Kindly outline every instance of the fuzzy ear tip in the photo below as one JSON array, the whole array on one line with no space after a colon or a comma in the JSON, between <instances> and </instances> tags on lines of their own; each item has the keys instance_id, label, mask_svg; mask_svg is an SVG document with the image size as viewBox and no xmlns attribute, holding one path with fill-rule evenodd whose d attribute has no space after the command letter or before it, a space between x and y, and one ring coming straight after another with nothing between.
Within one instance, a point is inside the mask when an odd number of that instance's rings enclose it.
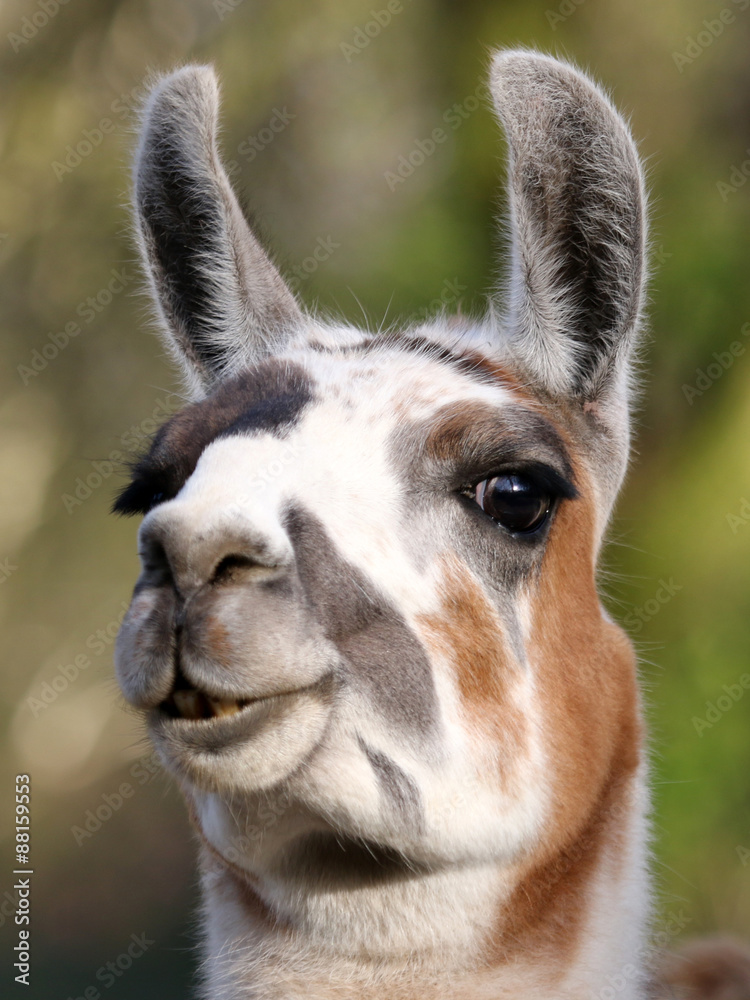
<instances>
[{"instance_id":1,"label":"fuzzy ear tip","mask_svg":"<svg viewBox=\"0 0 750 1000\"><path fill-rule=\"evenodd\" d=\"M147 113L165 105L173 115L181 107L193 107L198 104L218 105L219 88L217 75L211 64L188 64L154 79L145 109Z\"/></svg>"},{"instance_id":2,"label":"fuzzy ear tip","mask_svg":"<svg viewBox=\"0 0 750 1000\"><path fill-rule=\"evenodd\" d=\"M582 79L585 75L571 63L533 49L515 48L496 50L493 54L491 64L491 77L494 84L500 88L515 81L528 81L535 78Z\"/></svg>"},{"instance_id":3,"label":"fuzzy ear tip","mask_svg":"<svg viewBox=\"0 0 750 1000\"><path fill-rule=\"evenodd\" d=\"M187 64L160 76L154 76L150 82L149 91L140 110L140 135L133 159L133 185L134 199L138 204L153 191L156 178L164 175L177 163L187 170L206 161L206 151L215 140L219 110L219 91L217 78L213 66L202 64Z\"/></svg>"},{"instance_id":4,"label":"fuzzy ear tip","mask_svg":"<svg viewBox=\"0 0 750 1000\"><path fill-rule=\"evenodd\" d=\"M177 85L186 86L215 84L217 80L216 72L212 64L189 63L172 71L162 79L165 84L173 83Z\"/></svg>"},{"instance_id":5,"label":"fuzzy ear tip","mask_svg":"<svg viewBox=\"0 0 750 1000\"><path fill-rule=\"evenodd\" d=\"M496 51L492 58L490 73L490 86L496 110L505 127L519 126L525 123L526 127L540 115L555 115L560 108L581 109L601 118L608 118L613 125L617 120L623 124L622 117L613 104L606 90L595 79L572 63L532 49L509 49Z\"/></svg>"},{"instance_id":6,"label":"fuzzy ear tip","mask_svg":"<svg viewBox=\"0 0 750 1000\"><path fill-rule=\"evenodd\" d=\"M495 49L492 55L492 72L501 75L525 69L531 69L542 64L549 64L556 61L549 56L534 49L521 48Z\"/></svg>"},{"instance_id":7,"label":"fuzzy ear tip","mask_svg":"<svg viewBox=\"0 0 750 1000\"><path fill-rule=\"evenodd\" d=\"M503 48L493 50L492 59L493 66L500 68L505 65L510 66L519 66L525 63L530 63L547 62L552 61L551 57L537 50L529 48L518 47L516 48Z\"/></svg>"}]
</instances>

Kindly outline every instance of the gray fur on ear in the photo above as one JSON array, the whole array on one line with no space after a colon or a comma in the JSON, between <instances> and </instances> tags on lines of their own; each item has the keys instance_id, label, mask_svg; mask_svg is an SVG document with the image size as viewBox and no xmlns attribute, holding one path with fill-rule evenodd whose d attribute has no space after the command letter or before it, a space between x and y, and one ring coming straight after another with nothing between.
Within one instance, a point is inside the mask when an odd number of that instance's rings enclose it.
<instances>
[{"instance_id":1,"label":"gray fur on ear","mask_svg":"<svg viewBox=\"0 0 750 1000\"><path fill-rule=\"evenodd\" d=\"M302 319L298 304L248 226L218 155L217 142L219 91L214 71L208 66L187 66L158 81L144 107L141 137L134 164L134 209L139 245L157 308L172 347L197 394L210 390L218 381L272 352Z\"/></svg>"},{"instance_id":2,"label":"gray fur on ear","mask_svg":"<svg viewBox=\"0 0 750 1000\"><path fill-rule=\"evenodd\" d=\"M512 243L508 296L508 343L514 358L534 384L553 395L591 401L598 399L610 382L623 380L640 319L645 275L645 196L641 167L628 127L601 90L577 69L551 58L527 50L497 52L491 68L491 91L509 146L508 176Z\"/></svg>"}]
</instances>

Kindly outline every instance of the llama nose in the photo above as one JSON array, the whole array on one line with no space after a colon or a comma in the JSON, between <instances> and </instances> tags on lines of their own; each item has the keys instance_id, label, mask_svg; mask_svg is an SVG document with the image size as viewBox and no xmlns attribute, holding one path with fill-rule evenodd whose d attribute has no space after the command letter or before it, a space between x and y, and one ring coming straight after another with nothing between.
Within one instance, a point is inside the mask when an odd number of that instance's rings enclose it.
<instances>
[{"instance_id":1,"label":"llama nose","mask_svg":"<svg viewBox=\"0 0 750 1000\"><path fill-rule=\"evenodd\" d=\"M223 516L202 510L171 508L166 505L145 518L139 536L139 554L143 569L142 580L153 585L172 583L180 596L187 598L207 584L246 582L283 570L292 562L293 554L292 545L280 525L256 523L245 518Z\"/></svg>"}]
</instances>

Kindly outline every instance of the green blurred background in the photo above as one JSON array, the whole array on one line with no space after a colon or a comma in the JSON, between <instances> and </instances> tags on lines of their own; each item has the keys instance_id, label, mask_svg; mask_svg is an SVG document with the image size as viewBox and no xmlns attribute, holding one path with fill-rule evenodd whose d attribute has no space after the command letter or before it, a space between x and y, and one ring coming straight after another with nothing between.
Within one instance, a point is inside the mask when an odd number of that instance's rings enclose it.
<instances>
[{"instance_id":1,"label":"green blurred background","mask_svg":"<svg viewBox=\"0 0 750 1000\"><path fill-rule=\"evenodd\" d=\"M146 322L125 209L136 106L147 75L189 60L213 61L222 76L225 96L223 147L237 186L303 301L356 321L419 315L459 296L463 310L479 309L498 272L496 226L503 145L488 109L473 104L492 46L528 45L570 57L601 79L630 119L649 171L653 225L651 330L636 457L613 527L604 580L613 612L628 623L639 647L650 714L654 780L654 866L661 893L656 927L666 938L721 929L750 936L750 704L748 651L750 536L750 200L750 3L626 0L391 1L388 25L379 0L286 0L205 0L5 0L0 11L1 128L0 257L3 266L2 325L5 363L0 374L0 613L4 656L0 900L3 983L10 982L12 776L28 771L33 786L33 997L65 1000L93 987L103 996L169 1000L187 995L196 964L194 846L177 792L152 766L141 729L123 707L112 678L112 638L137 572L134 523L107 516L120 473L112 469L179 403L177 382ZM401 184L388 183L388 174L460 104L449 139ZM154 943L118 976L97 973L126 952L135 933Z\"/></svg>"}]
</instances>

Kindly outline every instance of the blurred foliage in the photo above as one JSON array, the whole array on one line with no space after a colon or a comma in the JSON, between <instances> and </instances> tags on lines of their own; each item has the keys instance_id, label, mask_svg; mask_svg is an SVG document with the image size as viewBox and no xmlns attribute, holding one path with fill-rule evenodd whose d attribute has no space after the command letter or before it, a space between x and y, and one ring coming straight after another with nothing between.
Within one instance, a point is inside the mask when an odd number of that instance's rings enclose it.
<instances>
[{"instance_id":1,"label":"blurred foliage","mask_svg":"<svg viewBox=\"0 0 750 1000\"><path fill-rule=\"evenodd\" d=\"M605 582L613 612L629 624L641 652L653 750L655 867L663 894L662 911L683 907L688 931L750 931L749 691L725 711L709 709L750 670L748 654L750 519L750 349L729 358L733 341L750 348L750 206L750 13L745 0L710 5L693 0L564 0L560 2L408 0L372 38L373 1L153 0L8 0L0 12L1 146L0 257L4 270L0 420L0 613L6 662L0 702L5 727L3 801L9 803L13 774L28 770L34 780L34 996L78 997L91 984L113 997L183 997L195 967L193 847L177 793L161 774L137 783L148 749L136 721L124 711L112 679L112 636L137 570L133 523L114 521L107 512L123 460L178 403L174 378L145 322L125 208L134 113L147 76L191 59L215 62L225 83L224 151L244 199L288 274L299 273L303 301L358 322L416 315L460 289L462 310L479 310L497 275L498 180L502 144L488 108L473 109L414 173L391 190L385 176L458 104L469 108L493 46L530 45L572 58L602 81L627 113L649 166L653 225L652 337L643 364L645 383L636 458L612 531ZM106 989L96 971L126 949L134 932L156 942L131 970ZM134 790L93 835L76 841L75 829L126 781ZM10 890L10 809L2 811L3 859L1 894ZM320 240L337 245L311 275L301 270Z\"/></svg>"}]
</instances>

